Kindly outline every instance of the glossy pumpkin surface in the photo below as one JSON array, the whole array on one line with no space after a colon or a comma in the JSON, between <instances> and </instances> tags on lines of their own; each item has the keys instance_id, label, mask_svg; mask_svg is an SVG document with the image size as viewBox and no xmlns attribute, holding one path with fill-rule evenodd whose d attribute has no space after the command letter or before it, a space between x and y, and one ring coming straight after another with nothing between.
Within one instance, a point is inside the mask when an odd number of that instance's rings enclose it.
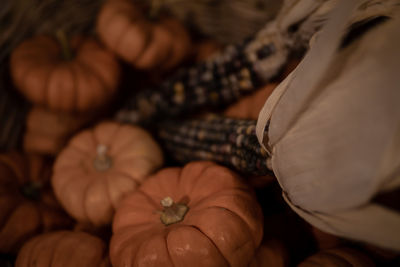
<instances>
[{"instance_id":1,"label":"glossy pumpkin surface","mask_svg":"<svg viewBox=\"0 0 400 267\"><path fill-rule=\"evenodd\" d=\"M41 157L33 155L23 155L16 153L0 154L0 253L7 253L16 252L25 241L34 235L39 233L71 226L72 220L64 213L52 194L49 183L51 168Z\"/></svg>"},{"instance_id":2,"label":"glossy pumpkin surface","mask_svg":"<svg viewBox=\"0 0 400 267\"><path fill-rule=\"evenodd\" d=\"M261 242L263 230L263 219L261 210L252 192L239 176L228 169L211 162L193 162L188 164L183 168L168 168L160 171L145 181L139 189L126 197L117 210L113 223L113 234L110 246L110 256L114 267L149 266L247 266L253 257L256 249Z\"/></svg>"},{"instance_id":3,"label":"glossy pumpkin surface","mask_svg":"<svg viewBox=\"0 0 400 267\"><path fill-rule=\"evenodd\" d=\"M120 69L117 61L113 54L101 46L96 40L89 38L72 38L71 41L64 40L68 45L71 52L71 58L65 58L63 51L65 50L56 39L49 36L39 35L23 42L11 53L10 70L15 86L27 99L36 104L42 105L53 110L66 111L84 111L101 106L108 102L115 92L119 83Z\"/></svg>"},{"instance_id":4,"label":"glossy pumpkin surface","mask_svg":"<svg viewBox=\"0 0 400 267\"><path fill-rule=\"evenodd\" d=\"M58 156L55 163L52 183L55 194L67 212L79 221L91 223L95 225L102 225L110 223L115 209L125 194L136 189L143 180L163 164L163 155L158 145L148 132L138 127L110 122L103 122L90 129L85 130L76 135Z\"/></svg>"}]
</instances>

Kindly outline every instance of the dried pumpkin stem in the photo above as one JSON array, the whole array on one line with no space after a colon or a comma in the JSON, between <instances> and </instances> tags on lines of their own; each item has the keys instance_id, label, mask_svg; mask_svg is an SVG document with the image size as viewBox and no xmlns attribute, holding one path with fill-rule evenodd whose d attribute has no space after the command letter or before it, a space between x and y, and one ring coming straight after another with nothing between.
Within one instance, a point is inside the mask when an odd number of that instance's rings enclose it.
<instances>
[{"instance_id":1,"label":"dried pumpkin stem","mask_svg":"<svg viewBox=\"0 0 400 267\"><path fill-rule=\"evenodd\" d=\"M63 58L67 61L72 59L72 53L67 36L64 30L58 29L55 33L56 38L61 46L61 50Z\"/></svg>"},{"instance_id":2,"label":"dried pumpkin stem","mask_svg":"<svg viewBox=\"0 0 400 267\"><path fill-rule=\"evenodd\" d=\"M104 144L99 144L97 147L97 151L96 156L93 162L94 168L98 171L105 171L109 169L112 165L112 161L111 157L107 155L107 150L108 150L107 146L103 145Z\"/></svg>"},{"instance_id":3,"label":"dried pumpkin stem","mask_svg":"<svg viewBox=\"0 0 400 267\"><path fill-rule=\"evenodd\" d=\"M160 220L161 218L162 223L167 226L171 224L173 224L182 221L184 218L189 209L187 205L174 202L171 197L165 197L165 198L161 200L161 204L164 208L164 209L161 213Z\"/></svg>"}]
</instances>

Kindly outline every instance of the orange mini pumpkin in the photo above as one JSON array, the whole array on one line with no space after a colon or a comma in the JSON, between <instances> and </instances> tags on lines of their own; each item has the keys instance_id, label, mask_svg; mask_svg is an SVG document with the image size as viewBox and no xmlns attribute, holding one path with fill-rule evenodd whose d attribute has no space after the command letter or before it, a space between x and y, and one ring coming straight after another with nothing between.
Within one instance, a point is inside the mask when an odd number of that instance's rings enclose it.
<instances>
[{"instance_id":1,"label":"orange mini pumpkin","mask_svg":"<svg viewBox=\"0 0 400 267\"><path fill-rule=\"evenodd\" d=\"M326 250L321 251L309 257L299 264L298 267L314 267L318 266L331 267L345 267L349 266L356 267L371 267L375 266L374 262L365 254L355 249L351 248L342 247Z\"/></svg>"},{"instance_id":2,"label":"orange mini pumpkin","mask_svg":"<svg viewBox=\"0 0 400 267\"><path fill-rule=\"evenodd\" d=\"M263 220L261 210L251 190L237 175L228 169L211 162L191 162L183 168L168 168L160 171L145 181L140 188L126 197L117 210L113 222L113 234L110 245L110 258L114 267L146 266L247 266L252 259L261 241L263 232Z\"/></svg>"},{"instance_id":3,"label":"orange mini pumpkin","mask_svg":"<svg viewBox=\"0 0 400 267\"><path fill-rule=\"evenodd\" d=\"M98 15L97 24L97 32L104 43L113 51L124 60L132 64L135 68L145 70L153 68L160 65L166 69L174 67L183 60L190 50L190 36L184 27L178 20L171 18L164 18L157 21L150 21L144 16L144 12L140 7L128 0L107 0L104 4Z\"/></svg>"},{"instance_id":4,"label":"orange mini pumpkin","mask_svg":"<svg viewBox=\"0 0 400 267\"><path fill-rule=\"evenodd\" d=\"M61 228L72 226L72 220L64 213L52 194L49 183L51 168L41 157L32 155L26 156L16 153L0 154L0 253L5 253L16 252L25 241L35 234Z\"/></svg>"},{"instance_id":5,"label":"orange mini pumpkin","mask_svg":"<svg viewBox=\"0 0 400 267\"><path fill-rule=\"evenodd\" d=\"M67 139L88 121L88 116L84 115L79 116L75 116L68 113L56 112L47 109L39 106L34 106L30 111L26 119L26 130L23 137L23 146L25 151L43 154L55 155L63 148L67 141Z\"/></svg>"},{"instance_id":6,"label":"orange mini pumpkin","mask_svg":"<svg viewBox=\"0 0 400 267\"><path fill-rule=\"evenodd\" d=\"M84 111L101 106L106 103L115 92L119 81L120 70L119 65L112 53L106 50L96 41L90 38L74 38L69 41L60 33L59 42L54 38L42 35L34 37L21 43L12 53L10 63L11 64L10 71L16 88L28 99L34 103L45 106L53 110L70 111ZM72 56L69 54L70 48L74 52ZM64 48L59 44L64 44Z\"/></svg>"},{"instance_id":7,"label":"orange mini pumpkin","mask_svg":"<svg viewBox=\"0 0 400 267\"><path fill-rule=\"evenodd\" d=\"M249 267L284 267L289 266L289 254L287 249L282 241L277 239L272 239L270 240L265 240L258 249L254 258Z\"/></svg>"},{"instance_id":8,"label":"orange mini pumpkin","mask_svg":"<svg viewBox=\"0 0 400 267\"><path fill-rule=\"evenodd\" d=\"M58 156L55 163L52 183L55 194L67 212L79 221L91 223L98 226L110 223L115 209L124 195L133 190L150 174L162 165L163 161L162 151L149 133L138 127L110 122L104 122L91 129L86 130L73 137L67 146Z\"/></svg>"},{"instance_id":9,"label":"orange mini pumpkin","mask_svg":"<svg viewBox=\"0 0 400 267\"><path fill-rule=\"evenodd\" d=\"M16 260L15 267L30 267L32 266L43 267L111 267L107 254L107 246L104 241L97 237L83 232L62 231L58 231L37 236L30 240L23 246L19 252Z\"/></svg>"}]
</instances>

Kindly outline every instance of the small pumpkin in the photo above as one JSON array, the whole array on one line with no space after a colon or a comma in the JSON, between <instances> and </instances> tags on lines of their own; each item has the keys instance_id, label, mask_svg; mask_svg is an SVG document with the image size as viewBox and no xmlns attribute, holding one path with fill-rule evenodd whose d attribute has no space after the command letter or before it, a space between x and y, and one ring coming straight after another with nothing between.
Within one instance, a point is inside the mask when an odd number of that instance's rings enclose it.
<instances>
[{"instance_id":1,"label":"small pumpkin","mask_svg":"<svg viewBox=\"0 0 400 267\"><path fill-rule=\"evenodd\" d=\"M334 249L324 250L319 252L309 257L299 264L298 267L315 267L319 266L330 267L345 267L349 266L356 267L371 267L375 266L374 262L367 255L360 251L352 248L344 247L339 247Z\"/></svg>"},{"instance_id":2,"label":"small pumpkin","mask_svg":"<svg viewBox=\"0 0 400 267\"><path fill-rule=\"evenodd\" d=\"M23 147L25 151L50 155L56 155L64 146L70 136L74 133L88 121L89 117L84 114L77 116L67 113L52 111L40 106L34 106L29 112L26 119L26 129L23 138Z\"/></svg>"},{"instance_id":3,"label":"small pumpkin","mask_svg":"<svg viewBox=\"0 0 400 267\"><path fill-rule=\"evenodd\" d=\"M151 266L247 266L254 256L255 252L261 241L263 230L263 219L261 209L257 202L253 193L240 177L230 170L211 162L199 162L190 162L182 168L167 168L160 171L145 181L138 190L128 195L121 203L116 212L113 222L113 234L110 245L110 258L114 267Z\"/></svg>"},{"instance_id":4,"label":"small pumpkin","mask_svg":"<svg viewBox=\"0 0 400 267\"><path fill-rule=\"evenodd\" d=\"M119 82L120 70L119 65L113 54L105 49L95 40L91 38L73 38L69 41L61 31L58 40L52 37L43 35L36 36L24 41L12 51L10 62L10 70L15 86L27 99L36 104L44 106L53 110L66 111L85 111L102 106L109 101L116 91Z\"/></svg>"},{"instance_id":5,"label":"small pumpkin","mask_svg":"<svg viewBox=\"0 0 400 267\"><path fill-rule=\"evenodd\" d=\"M110 122L103 122L90 129L84 130L72 138L68 144L60 153L57 158L53 170L52 183L55 194L67 212L79 221L90 223L99 226L110 223L115 209L124 195L133 190L149 175L163 164L163 157L161 149L148 132L138 127Z\"/></svg>"},{"instance_id":6,"label":"small pumpkin","mask_svg":"<svg viewBox=\"0 0 400 267\"><path fill-rule=\"evenodd\" d=\"M264 86L258 90L247 96L245 96L240 99L235 103L231 105L226 109L224 110L223 114L228 117L242 119L257 119L260 112L265 102L268 98L275 88L277 84L275 83L271 83Z\"/></svg>"},{"instance_id":7,"label":"small pumpkin","mask_svg":"<svg viewBox=\"0 0 400 267\"><path fill-rule=\"evenodd\" d=\"M15 267L28 267L32 266L43 267L111 267L107 254L107 246L104 241L97 237L84 232L62 231L58 231L36 236L30 240L23 246L19 252L16 260Z\"/></svg>"},{"instance_id":8,"label":"small pumpkin","mask_svg":"<svg viewBox=\"0 0 400 267\"><path fill-rule=\"evenodd\" d=\"M310 225L311 229L311 234L313 235L316 245L319 250L325 250L334 248L339 246L345 242L345 240L341 238L331 234L325 232L320 230L317 228Z\"/></svg>"},{"instance_id":9,"label":"small pumpkin","mask_svg":"<svg viewBox=\"0 0 400 267\"><path fill-rule=\"evenodd\" d=\"M163 18L158 21L151 21L145 17L144 12L140 7L128 0L107 0L104 4L99 13L97 21L97 32L104 43L108 47L124 60L130 63L137 69L148 70L160 65L164 68L172 68L182 61L189 52L190 48L190 36L184 27L178 20L171 18Z\"/></svg>"},{"instance_id":10,"label":"small pumpkin","mask_svg":"<svg viewBox=\"0 0 400 267\"><path fill-rule=\"evenodd\" d=\"M11 253L16 252L25 241L34 235L39 233L71 226L72 221L63 211L53 195L49 184L49 180L51 172L51 167L42 157L32 154L28 155L24 155L14 152L0 155L0 253Z\"/></svg>"},{"instance_id":11,"label":"small pumpkin","mask_svg":"<svg viewBox=\"0 0 400 267\"><path fill-rule=\"evenodd\" d=\"M284 267L289 266L289 254L284 244L281 240L275 239L265 240L257 250L256 254L251 263L248 267Z\"/></svg>"}]
</instances>

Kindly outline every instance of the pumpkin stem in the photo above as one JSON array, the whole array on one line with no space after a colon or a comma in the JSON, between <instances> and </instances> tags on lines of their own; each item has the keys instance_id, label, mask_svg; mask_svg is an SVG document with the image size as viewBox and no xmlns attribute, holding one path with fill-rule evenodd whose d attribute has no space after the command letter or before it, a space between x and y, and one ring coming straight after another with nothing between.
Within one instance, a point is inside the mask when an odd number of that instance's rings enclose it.
<instances>
[{"instance_id":1,"label":"pumpkin stem","mask_svg":"<svg viewBox=\"0 0 400 267\"><path fill-rule=\"evenodd\" d=\"M112 165L112 161L111 157L107 155L107 148L105 145L101 144L100 143L97 147L97 153L93 163L94 167L97 171L105 171L109 169Z\"/></svg>"},{"instance_id":2,"label":"pumpkin stem","mask_svg":"<svg viewBox=\"0 0 400 267\"><path fill-rule=\"evenodd\" d=\"M60 29L55 32L55 34L56 38L61 46L61 50L63 58L67 61L72 59L73 56L72 53L67 36L64 30Z\"/></svg>"},{"instance_id":3,"label":"pumpkin stem","mask_svg":"<svg viewBox=\"0 0 400 267\"><path fill-rule=\"evenodd\" d=\"M41 190L43 186L42 183L41 183L37 181L32 181L25 184L21 187L22 194L27 198L33 200L40 200Z\"/></svg>"},{"instance_id":4,"label":"pumpkin stem","mask_svg":"<svg viewBox=\"0 0 400 267\"><path fill-rule=\"evenodd\" d=\"M164 209L161 213L160 220L161 218L162 223L167 226L171 224L173 224L182 221L184 218L189 209L188 205L175 203L174 202L171 197L165 197L165 198L161 200L161 204L164 208Z\"/></svg>"}]
</instances>

